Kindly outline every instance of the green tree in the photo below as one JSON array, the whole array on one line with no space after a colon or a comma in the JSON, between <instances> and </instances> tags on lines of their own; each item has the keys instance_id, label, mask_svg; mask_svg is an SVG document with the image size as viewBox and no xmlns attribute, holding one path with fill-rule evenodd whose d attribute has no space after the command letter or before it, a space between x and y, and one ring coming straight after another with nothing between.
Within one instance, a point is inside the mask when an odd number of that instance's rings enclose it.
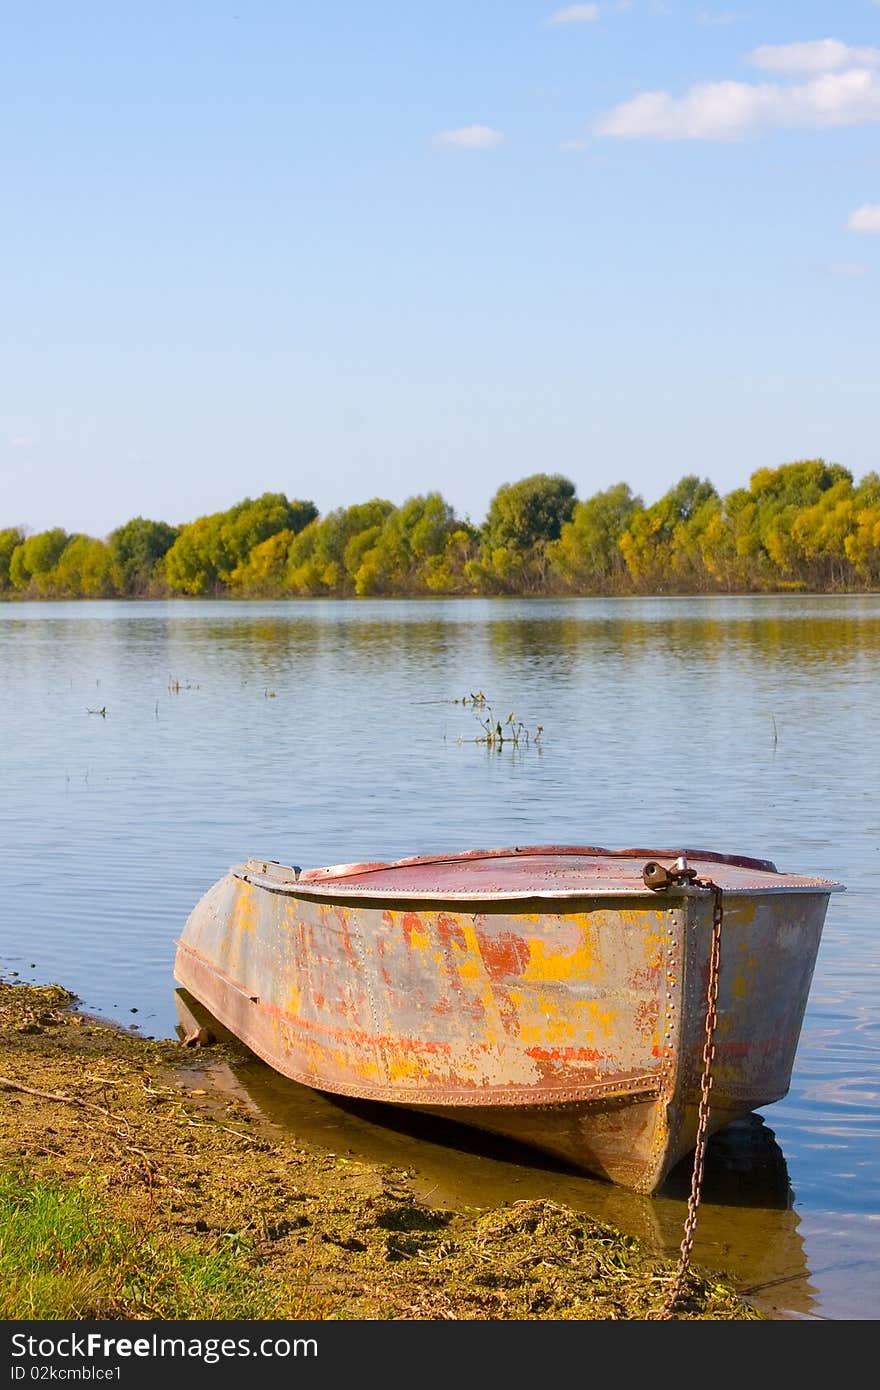
<instances>
[{"instance_id":1,"label":"green tree","mask_svg":"<svg viewBox=\"0 0 880 1390\"><path fill-rule=\"evenodd\" d=\"M10 572L10 564L13 553L25 540L24 533L17 527L12 527L0 531L0 592L6 590L11 587Z\"/></svg>"},{"instance_id":2,"label":"green tree","mask_svg":"<svg viewBox=\"0 0 880 1390\"><path fill-rule=\"evenodd\" d=\"M688 474L649 508L635 511L619 542L619 547L634 587L641 592L674 592L682 588L700 587L699 565L695 561L695 539L717 509L719 498L711 482Z\"/></svg>"},{"instance_id":3,"label":"green tree","mask_svg":"<svg viewBox=\"0 0 880 1390\"><path fill-rule=\"evenodd\" d=\"M408 498L400 507L382 498L334 510L322 519L312 503L269 492L178 528L136 516L102 540L56 528L28 537L16 526L0 530L0 593L22 597L102 597L117 593L154 597L167 589L193 594L233 592L247 596L462 594L487 593L748 592L786 589L847 590L880 585L880 476L872 471L857 486L847 468L821 459L806 459L753 471L749 484L720 498L710 481L688 474L649 508L622 482L578 502L571 481L559 474L537 474L498 488L481 527L459 519L438 491Z\"/></svg>"},{"instance_id":4,"label":"green tree","mask_svg":"<svg viewBox=\"0 0 880 1390\"><path fill-rule=\"evenodd\" d=\"M272 535L252 548L244 559L232 572L229 582L231 588L246 596L257 597L278 597L284 593L290 546L295 534L290 530L283 530Z\"/></svg>"},{"instance_id":5,"label":"green tree","mask_svg":"<svg viewBox=\"0 0 880 1390\"><path fill-rule=\"evenodd\" d=\"M482 530L482 545L479 560L468 565L469 577L477 588L484 591L539 592L545 589L548 573L547 549L549 544L558 540L564 525L571 520L576 502L574 484L563 475L539 473L500 487L492 498Z\"/></svg>"},{"instance_id":6,"label":"green tree","mask_svg":"<svg viewBox=\"0 0 880 1390\"><path fill-rule=\"evenodd\" d=\"M101 540L82 534L72 536L60 555L56 564L43 581L43 592L61 598L92 598L113 596L114 590L112 557L108 545Z\"/></svg>"},{"instance_id":7,"label":"green tree","mask_svg":"<svg viewBox=\"0 0 880 1390\"><path fill-rule=\"evenodd\" d=\"M148 595L164 587L164 572L159 565L179 534L179 529L164 522L148 520L137 516L113 531L107 540L114 569L114 585L120 593L138 597Z\"/></svg>"},{"instance_id":8,"label":"green tree","mask_svg":"<svg viewBox=\"0 0 880 1390\"><path fill-rule=\"evenodd\" d=\"M845 586L852 576L852 566L846 551L846 539L854 530L856 510L852 482L848 479L841 479L823 492L816 503L797 512L791 520L791 540L794 564L799 580L810 587L825 590Z\"/></svg>"},{"instance_id":9,"label":"green tree","mask_svg":"<svg viewBox=\"0 0 880 1390\"><path fill-rule=\"evenodd\" d=\"M443 553L429 556L425 561L422 573L423 581L427 590L433 593L452 595L474 593L476 588L469 574L469 566L478 563L479 545L479 532L468 520L458 520L446 536Z\"/></svg>"},{"instance_id":10,"label":"green tree","mask_svg":"<svg viewBox=\"0 0 880 1390\"><path fill-rule=\"evenodd\" d=\"M565 523L571 520L575 505L575 484L560 474L538 473L499 488L490 503L483 529L484 540L490 552L500 548L522 552L527 551L537 544L557 540Z\"/></svg>"},{"instance_id":11,"label":"green tree","mask_svg":"<svg viewBox=\"0 0 880 1390\"><path fill-rule=\"evenodd\" d=\"M436 560L443 555L448 535L457 527L453 510L438 492L410 498L401 507L390 512L372 542L358 547L359 562L352 574L357 595L417 592L427 589L426 572L436 572ZM345 553L349 564L355 561L355 552L350 541Z\"/></svg>"},{"instance_id":12,"label":"green tree","mask_svg":"<svg viewBox=\"0 0 880 1390\"><path fill-rule=\"evenodd\" d=\"M852 566L855 579L872 587L880 587L880 475L871 471L862 480L854 494L852 528L844 543L847 558Z\"/></svg>"},{"instance_id":13,"label":"green tree","mask_svg":"<svg viewBox=\"0 0 880 1390\"><path fill-rule=\"evenodd\" d=\"M272 535L284 530L298 532L317 517L317 510L312 502L289 501L283 493L266 493L256 500L247 498L226 511L201 517L183 527L164 557L165 578L172 589L192 594L214 593L230 582L233 571L245 560L251 549Z\"/></svg>"},{"instance_id":14,"label":"green tree","mask_svg":"<svg viewBox=\"0 0 880 1390\"><path fill-rule=\"evenodd\" d=\"M558 540L549 542L547 549L551 569L567 588L580 592L613 592L620 588L626 577L626 569L619 545L620 539L636 512L643 509L642 498L633 495L627 483L619 483L576 504L570 521L564 523Z\"/></svg>"},{"instance_id":15,"label":"green tree","mask_svg":"<svg viewBox=\"0 0 880 1390\"><path fill-rule=\"evenodd\" d=\"M852 483L852 475L840 465L827 463L821 459L795 461L774 469L764 468L753 474L750 481L750 491L755 503L754 521L763 551L769 559L775 585L787 587L803 587L804 579L798 572L798 563L802 553L793 534L793 525L799 514L817 503L823 494L840 482Z\"/></svg>"},{"instance_id":16,"label":"green tree","mask_svg":"<svg viewBox=\"0 0 880 1390\"><path fill-rule=\"evenodd\" d=\"M273 535L285 530L296 534L319 515L313 502L300 500L289 501L283 493L266 493L254 501L247 499L226 513L220 529L218 549L214 557L218 574L225 582L233 570L248 554L252 548Z\"/></svg>"},{"instance_id":17,"label":"green tree","mask_svg":"<svg viewBox=\"0 0 880 1390\"><path fill-rule=\"evenodd\" d=\"M304 594L329 593L351 593L354 589L354 575L346 566L346 550L354 537L382 526L395 509L391 501L375 498L367 502L334 510L302 531L291 544L288 563L287 581L290 591ZM353 559L356 551L349 552Z\"/></svg>"},{"instance_id":18,"label":"green tree","mask_svg":"<svg viewBox=\"0 0 880 1390\"><path fill-rule=\"evenodd\" d=\"M29 590L39 594L44 591L50 575L70 538L63 528L54 528L31 536L13 550L9 565L9 577L14 588L21 591Z\"/></svg>"}]
</instances>

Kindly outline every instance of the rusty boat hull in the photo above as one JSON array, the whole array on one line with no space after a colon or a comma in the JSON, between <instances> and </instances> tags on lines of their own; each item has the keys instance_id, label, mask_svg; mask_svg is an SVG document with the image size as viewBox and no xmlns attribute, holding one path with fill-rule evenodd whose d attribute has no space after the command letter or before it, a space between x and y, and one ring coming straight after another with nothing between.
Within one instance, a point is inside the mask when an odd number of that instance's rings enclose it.
<instances>
[{"instance_id":1,"label":"rusty boat hull","mask_svg":"<svg viewBox=\"0 0 880 1390\"><path fill-rule=\"evenodd\" d=\"M707 881L720 887L723 910L708 1135L787 1094L828 903L840 883L778 872L771 862L701 851L553 847L512 848L307 870L256 859L234 867L207 891L189 916L176 947L176 981L234 1035L279 1073L319 1090L439 1114L516 1140L639 1193L653 1194L695 1145L703 1075L714 894ZM691 875L658 891L645 882L646 863L685 862Z\"/></svg>"}]
</instances>

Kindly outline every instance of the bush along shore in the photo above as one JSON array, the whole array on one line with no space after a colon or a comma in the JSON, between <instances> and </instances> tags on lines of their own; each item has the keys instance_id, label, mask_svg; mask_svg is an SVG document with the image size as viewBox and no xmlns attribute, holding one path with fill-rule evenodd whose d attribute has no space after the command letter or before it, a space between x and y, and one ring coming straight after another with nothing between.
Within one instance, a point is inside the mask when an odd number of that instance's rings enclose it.
<instances>
[{"instance_id":1,"label":"bush along shore","mask_svg":"<svg viewBox=\"0 0 880 1390\"><path fill-rule=\"evenodd\" d=\"M441 1211L415 1199L410 1172L310 1148L250 1110L239 1098L199 1085L203 1057L174 1040L154 1041L78 1011L76 998L59 985L35 986L0 977L0 1315L4 1319L141 1319L430 1320L441 1319L644 1320L662 1316L696 1320L766 1320L763 1313L743 1301L724 1274L689 1267L672 1309L663 1310L678 1273L678 1261L656 1255L630 1236L552 1201L534 1200L466 1212Z\"/></svg>"},{"instance_id":2,"label":"bush along shore","mask_svg":"<svg viewBox=\"0 0 880 1390\"><path fill-rule=\"evenodd\" d=\"M314 597L546 596L796 592L873 592L880 584L880 474L871 471L859 481L839 463L808 459L754 471L748 485L721 496L709 479L687 475L649 506L623 482L580 500L573 481L559 474L538 473L498 488L480 525L458 515L438 491L411 497L399 506L379 497L320 514L314 502L272 492L178 526L136 516L101 539L59 527L37 533L0 521L0 599L220 597L284 599Z\"/></svg>"}]
</instances>

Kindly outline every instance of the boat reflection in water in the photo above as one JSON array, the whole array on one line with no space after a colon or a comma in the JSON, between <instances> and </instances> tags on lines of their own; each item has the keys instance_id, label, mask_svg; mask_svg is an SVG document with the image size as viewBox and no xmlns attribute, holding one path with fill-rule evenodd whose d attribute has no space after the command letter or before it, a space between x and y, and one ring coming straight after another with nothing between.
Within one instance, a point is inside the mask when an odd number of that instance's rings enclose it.
<instances>
[{"instance_id":1,"label":"boat reflection in water","mask_svg":"<svg viewBox=\"0 0 880 1390\"><path fill-rule=\"evenodd\" d=\"M391 1105L328 1094L293 1082L262 1062L181 987L174 992L181 1040L203 1028L225 1044L224 1061L212 1060L210 1048L189 1058L188 1078L195 1063L199 1086L229 1094L298 1142L359 1159L409 1169L416 1196L442 1208L491 1207L524 1199L549 1198L614 1226L669 1257L677 1257L690 1193L692 1162L686 1158L669 1175L659 1193L649 1197L588 1176L534 1150L456 1122ZM731 1277L744 1297L775 1319L816 1317L817 1293L811 1282L785 1158L773 1132L755 1112L726 1126L708 1140L702 1189L692 1261Z\"/></svg>"}]
</instances>

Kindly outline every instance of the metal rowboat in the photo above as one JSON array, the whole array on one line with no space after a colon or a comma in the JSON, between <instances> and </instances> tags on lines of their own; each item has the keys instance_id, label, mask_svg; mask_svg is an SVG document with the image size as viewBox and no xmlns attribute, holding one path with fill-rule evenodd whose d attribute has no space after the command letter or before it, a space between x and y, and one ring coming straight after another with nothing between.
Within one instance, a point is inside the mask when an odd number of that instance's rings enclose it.
<instances>
[{"instance_id":1,"label":"metal rowboat","mask_svg":"<svg viewBox=\"0 0 880 1390\"><path fill-rule=\"evenodd\" d=\"M176 981L224 1026L279 1073L319 1090L436 1113L518 1140L636 1192L656 1193L674 1166L706 1136L787 1094L830 894L844 886L832 880L780 873L770 861L704 851L530 846L310 869L253 859L232 868L200 900L185 923L174 961Z\"/></svg>"}]
</instances>

